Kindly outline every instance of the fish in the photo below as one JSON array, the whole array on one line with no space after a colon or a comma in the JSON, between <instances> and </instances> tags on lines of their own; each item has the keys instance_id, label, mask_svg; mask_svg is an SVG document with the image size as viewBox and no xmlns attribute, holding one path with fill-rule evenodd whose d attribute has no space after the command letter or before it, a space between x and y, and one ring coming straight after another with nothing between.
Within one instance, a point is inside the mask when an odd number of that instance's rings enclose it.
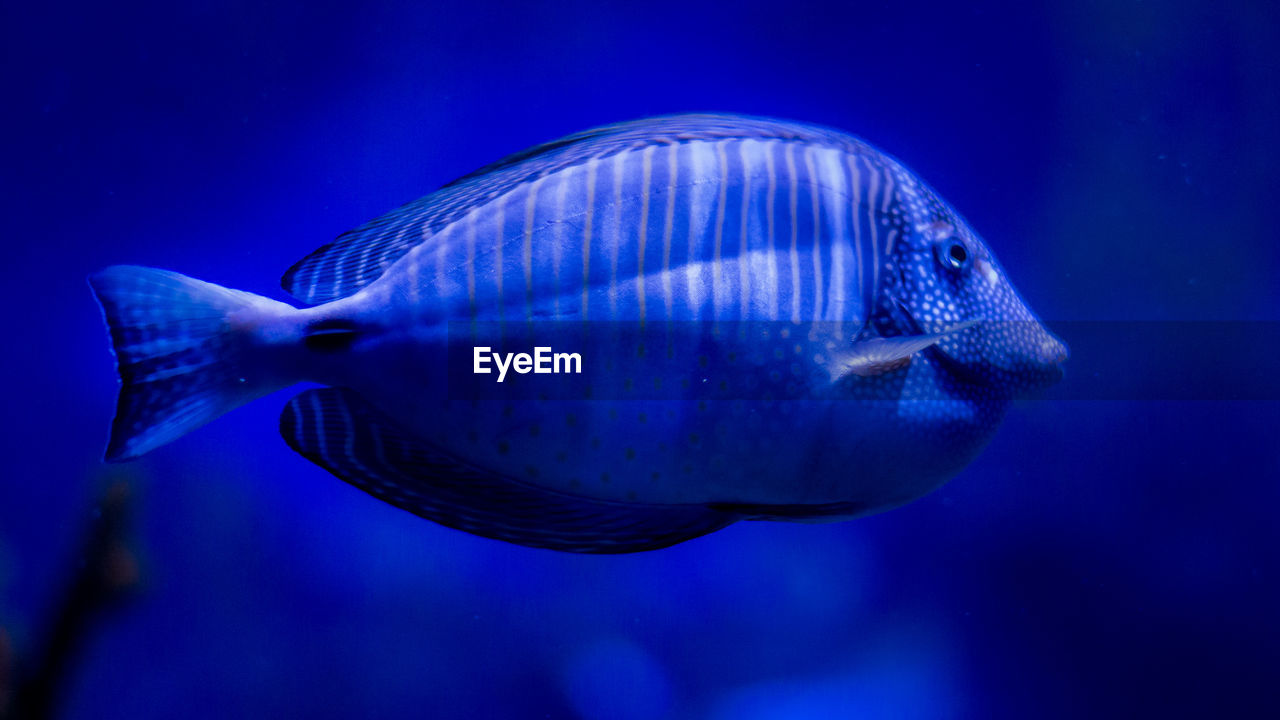
<instances>
[{"instance_id":1,"label":"fish","mask_svg":"<svg viewBox=\"0 0 1280 720\"><path fill-rule=\"evenodd\" d=\"M585 553L629 553L664 548L746 520L826 523L878 513L914 501L960 473L990 441L1014 400L1058 381L1069 352L1024 302L988 246L959 214L899 161L853 135L818 125L731 114L687 114L623 122L570 135L499 160L348 232L304 257L285 273L282 284L296 305L139 265L109 267L88 278L106 321L121 384L105 460L135 459L252 400L301 382L314 384L284 404L279 431L296 453L377 499L451 528L528 547ZM552 357L577 360L560 373Z\"/></svg>"}]
</instances>

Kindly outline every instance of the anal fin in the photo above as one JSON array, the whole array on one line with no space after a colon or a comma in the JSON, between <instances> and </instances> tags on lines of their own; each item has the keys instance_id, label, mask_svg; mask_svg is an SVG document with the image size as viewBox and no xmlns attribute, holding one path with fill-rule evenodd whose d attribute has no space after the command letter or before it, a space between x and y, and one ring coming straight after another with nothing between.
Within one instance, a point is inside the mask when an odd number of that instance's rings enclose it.
<instances>
[{"instance_id":1,"label":"anal fin","mask_svg":"<svg viewBox=\"0 0 1280 720\"><path fill-rule=\"evenodd\" d=\"M662 548L718 530L740 519L739 515L711 509L703 505L652 505L608 502L559 493L470 466L406 433L354 391L340 388L323 388L304 391L286 405L280 419L280 431L292 449L347 482L385 502L451 528L520 545L583 553L628 553Z\"/></svg>"}]
</instances>

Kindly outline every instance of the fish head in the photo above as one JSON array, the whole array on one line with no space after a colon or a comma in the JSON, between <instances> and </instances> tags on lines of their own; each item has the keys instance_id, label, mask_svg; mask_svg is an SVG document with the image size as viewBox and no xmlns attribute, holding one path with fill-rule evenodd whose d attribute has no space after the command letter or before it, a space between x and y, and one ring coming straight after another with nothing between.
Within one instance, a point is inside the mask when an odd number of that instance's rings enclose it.
<instances>
[{"instance_id":1,"label":"fish head","mask_svg":"<svg viewBox=\"0 0 1280 720\"><path fill-rule=\"evenodd\" d=\"M898 332L939 333L943 336L933 348L949 372L1015 397L1045 387L1060 380L1068 353L1067 345L1044 326L1022 298L985 242L953 211L939 200L914 203L916 210L892 254L896 272L892 273L887 300Z\"/></svg>"}]
</instances>

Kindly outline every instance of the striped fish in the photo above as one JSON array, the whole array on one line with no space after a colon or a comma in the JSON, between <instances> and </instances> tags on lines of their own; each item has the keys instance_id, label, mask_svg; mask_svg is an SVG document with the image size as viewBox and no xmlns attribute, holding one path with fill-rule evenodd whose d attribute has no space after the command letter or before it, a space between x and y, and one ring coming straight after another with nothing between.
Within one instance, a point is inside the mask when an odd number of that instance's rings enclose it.
<instances>
[{"instance_id":1,"label":"striped fish","mask_svg":"<svg viewBox=\"0 0 1280 720\"><path fill-rule=\"evenodd\" d=\"M524 545L579 552L614 553L661 548L748 518L816 522L862 516L909 502L960 472L990 438L1014 397L1059 378L1067 351L1022 302L986 245L948 205L896 160L848 134L806 124L728 115L683 115L618 124L573 135L503 159L343 235L299 261L284 275L284 289L307 306L301 308L148 267L114 266L89 279L107 320L123 385L107 453L110 461L135 458L254 398L304 380L326 386L297 394L281 413L281 432L293 450L379 499L451 527Z\"/></svg>"}]
</instances>

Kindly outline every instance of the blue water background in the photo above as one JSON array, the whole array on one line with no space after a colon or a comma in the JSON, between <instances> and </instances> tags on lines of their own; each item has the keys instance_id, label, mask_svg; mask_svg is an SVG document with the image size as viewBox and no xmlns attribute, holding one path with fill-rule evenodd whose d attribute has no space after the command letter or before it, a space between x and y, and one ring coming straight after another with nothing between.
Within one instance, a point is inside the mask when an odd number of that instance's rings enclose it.
<instances>
[{"instance_id":1,"label":"blue water background","mask_svg":"<svg viewBox=\"0 0 1280 720\"><path fill-rule=\"evenodd\" d=\"M1069 368L1073 379L1163 373L1168 388L1223 382L1219 369L1244 356L1270 367L1280 313L1280 205L1275 198L1280 152L1280 13L1272 3L1158 2L959 3L608 3L569 1L544 3L7 3L0 7L3 149L0 193L4 331L3 477L0 481L0 619L21 652L30 652L70 571L96 497L113 478L132 482L143 589L93 629L66 681L66 717L456 717L647 718L1227 716L1280 708L1280 402L1250 396L1247 381L1219 399L1174 400L1166 393L1074 397L1061 391L1017 406L988 450L949 485L908 507L861 521L825 526L745 523L659 553L592 558L526 549L447 530L371 499L288 451L275 429L286 392L263 399L129 466L99 464L117 387L101 321L83 278L108 263L150 264L283 299L277 279L290 264L335 235L509 152L596 124L684 110L736 111L819 122L857 133L902 159L972 221L1042 318L1056 322L1165 321L1194 353L1173 352L1141 333L1078 346ZM1202 344L1187 321L1253 321L1238 344Z\"/></svg>"}]
</instances>

